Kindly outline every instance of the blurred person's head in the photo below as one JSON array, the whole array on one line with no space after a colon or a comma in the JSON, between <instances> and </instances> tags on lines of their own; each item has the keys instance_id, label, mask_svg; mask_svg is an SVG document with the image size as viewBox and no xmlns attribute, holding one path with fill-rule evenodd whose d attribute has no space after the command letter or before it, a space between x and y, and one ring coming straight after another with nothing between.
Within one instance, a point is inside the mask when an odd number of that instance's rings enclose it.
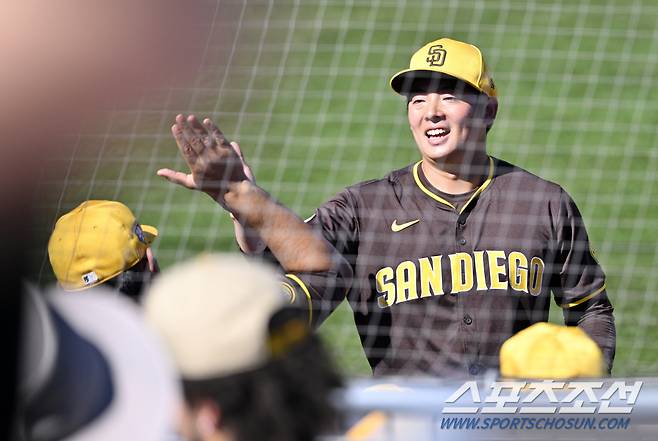
<instances>
[{"instance_id":1,"label":"blurred person's head","mask_svg":"<svg viewBox=\"0 0 658 441\"><path fill-rule=\"evenodd\" d=\"M602 352L598 345L580 327L559 325L545 322L539 322L519 332L507 340L502 346L500 352L500 369L502 377L515 378L552 379L564 379L582 377L588 377L592 378L604 376L604 362Z\"/></svg>"},{"instance_id":2,"label":"blurred person's head","mask_svg":"<svg viewBox=\"0 0 658 441\"><path fill-rule=\"evenodd\" d=\"M173 433L177 405L180 399L180 390L173 367L165 350L155 334L144 322L141 312L133 303L102 288L96 288L89 293L70 293L54 290L44 295L32 290L25 293L21 337L21 359L18 385L19 397L13 439L20 441L51 441L65 439L72 441L113 441L122 440L161 441Z\"/></svg>"},{"instance_id":3,"label":"blurred person's head","mask_svg":"<svg viewBox=\"0 0 658 441\"><path fill-rule=\"evenodd\" d=\"M328 397L341 382L319 340L311 333L305 312L285 306L285 296L280 290L280 283L275 272L262 264L247 261L240 256L222 255L207 255L174 267L156 280L146 295L144 305L147 319L164 338L181 376L186 403L181 417L180 430L186 441L230 440L235 441L272 441L311 440L331 427L336 415Z\"/></svg>"},{"instance_id":4,"label":"blurred person's head","mask_svg":"<svg viewBox=\"0 0 658 441\"><path fill-rule=\"evenodd\" d=\"M91 200L84 202L74 209L60 217L49 240L48 253L52 268L60 286L67 291L83 291L102 284L111 287L134 300L138 300L145 287L149 285L154 275L159 272L158 265L150 246L158 233L156 228L139 223L130 209L122 203L113 201Z\"/></svg>"},{"instance_id":5,"label":"blurred person's head","mask_svg":"<svg viewBox=\"0 0 658 441\"><path fill-rule=\"evenodd\" d=\"M56 2L46 2L34 0L7 3L0 20L3 37L0 41L0 53L4 68L0 72L0 91L3 97L3 105L0 109L0 127L32 126L33 132L77 130L75 125L95 111L101 109L110 109L137 101L144 91L169 85L198 71L207 32L216 6L211 1L161 0L115 0L111 2L91 2L84 0L63 0Z\"/></svg>"}]
</instances>

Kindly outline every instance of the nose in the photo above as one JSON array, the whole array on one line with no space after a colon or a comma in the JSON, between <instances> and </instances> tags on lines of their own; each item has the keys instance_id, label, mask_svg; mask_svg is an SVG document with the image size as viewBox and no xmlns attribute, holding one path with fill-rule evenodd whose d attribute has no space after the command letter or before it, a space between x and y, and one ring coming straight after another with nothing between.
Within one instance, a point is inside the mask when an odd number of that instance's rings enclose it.
<instances>
[{"instance_id":1,"label":"nose","mask_svg":"<svg viewBox=\"0 0 658 441\"><path fill-rule=\"evenodd\" d=\"M427 96L428 101L428 105L426 107L426 112L425 116L426 120L433 122L437 122L445 119L445 113L442 102L441 103L440 94L432 93Z\"/></svg>"}]
</instances>

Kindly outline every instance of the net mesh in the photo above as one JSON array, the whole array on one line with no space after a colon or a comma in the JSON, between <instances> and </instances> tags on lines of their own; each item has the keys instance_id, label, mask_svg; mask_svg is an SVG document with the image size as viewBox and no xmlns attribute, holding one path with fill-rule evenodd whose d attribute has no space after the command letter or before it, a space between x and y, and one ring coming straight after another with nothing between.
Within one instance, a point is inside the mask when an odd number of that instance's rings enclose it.
<instances>
[{"instance_id":1,"label":"net mesh","mask_svg":"<svg viewBox=\"0 0 658 441\"><path fill-rule=\"evenodd\" d=\"M322 0L316 1L241 1L237 20L216 15L205 48L207 56L222 50L229 58L203 63L196 80L183 89L154 91L135 108L111 111L104 123L69 138L73 153L49 158L41 176L35 230L41 241L35 251L34 279L42 283L53 281L44 247L57 217L87 199L113 199L125 202L143 223L157 226L161 234L154 247L163 268L203 251L236 250L230 219L209 197L171 185L154 174L162 166L186 170L168 130L176 113L192 113L214 119L229 137L240 143L260 185L305 219L315 208L347 185L384 175L418 160L418 153L409 132L404 100L392 93L387 83L392 74L407 66L411 52L441 35L472 42L483 50L499 91L500 110L487 142L489 153L562 185L571 194L583 214L598 259L607 274L608 292L615 307L618 339L615 375L658 374L658 303L654 287L658 286L658 205L657 184L658 94L656 90L658 42L658 5L651 1L473 1L352 1ZM353 374L369 373L348 306L343 304L320 329L346 372ZM218 27L230 28L230 38L214 39ZM561 322L561 314L554 310L550 319Z\"/></svg>"}]
</instances>

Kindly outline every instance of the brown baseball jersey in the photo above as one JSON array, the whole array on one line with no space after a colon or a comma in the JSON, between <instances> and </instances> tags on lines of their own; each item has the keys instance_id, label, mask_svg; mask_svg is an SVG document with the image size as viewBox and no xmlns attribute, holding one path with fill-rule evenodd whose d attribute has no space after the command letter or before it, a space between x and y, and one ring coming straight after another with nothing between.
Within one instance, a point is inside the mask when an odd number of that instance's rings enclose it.
<instances>
[{"instance_id":1,"label":"brown baseball jersey","mask_svg":"<svg viewBox=\"0 0 658 441\"><path fill-rule=\"evenodd\" d=\"M352 266L353 278L347 294L365 353L375 374L477 375L489 368L497 368L499 349L507 338L534 323L548 320L551 293L564 311L566 324L582 326L601 347L610 367L614 356L615 332L612 308L606 294L605 275L591 252L583 220L574 202L561 187L501 160L490 158L488 176L478 188L465 195L447 195L436 190L425 178L420 162L389 174L385 178L361 183L347 188L318 209L310 221ZM336 278L305 274L290 276L290 289L317 303L313 308L318 316L326 316L346 292L336 287ZM326 280L333 285L327 290Z\"/></svg>"}]
</instances>

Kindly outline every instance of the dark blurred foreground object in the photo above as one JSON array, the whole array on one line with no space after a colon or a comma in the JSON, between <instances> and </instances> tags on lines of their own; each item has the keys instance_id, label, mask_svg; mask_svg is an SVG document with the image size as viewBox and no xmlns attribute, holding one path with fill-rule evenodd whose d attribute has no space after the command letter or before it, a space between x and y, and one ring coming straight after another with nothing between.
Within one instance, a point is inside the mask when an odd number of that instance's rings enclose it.
<instances>
[{"instance_id":1,"label":"dark blurred foreground object","mask_svg":"<svg viewBox=\"0 0 658 441\"><path fill-rule=\"evenodd\" d=\"M30 292L25 295L21 364L18 389L19 403L13 439L23 441L51 441L64 439L77 441L144 440L162 441L173 430L176 408L180 398L174 372L166 355L157 338L144 323L139 310L132 302L100 287L89 292L77 293L51 292L44 296L36 292Z\"/></svg>"},{"instance_id":2,"label":"dark blurred foreground object","mask_svg":"<svg viewBox=\"0 0 658 441\"><path fill-rule=\"evenodd\" d=\"M53 2L22 0L5 2L0 17L0 58L2 65L0 72L0 152L2 156L0 163L0 242L3 246L0 268L4 292L0 315L0 343L5 351L7 372L0 384L0 439L7 439L14 406L16 358L19 323L21 280L26 271L26 254L34 187L44 160L72 147L58 135L78 133L79 128L98 119L98 113L137 102L149 90L181 84L199 70L202 54L210 64L209 55L222 59L222 45L210 54L203 54L211 24L221 17L222 23L229 22L240 2L220 2L213 0L115 0L109 2L91 2L84 0L64 0ZM222 42L229 33L221 26L213 26L213 41Z\"/></svg>"}]
</instances>

